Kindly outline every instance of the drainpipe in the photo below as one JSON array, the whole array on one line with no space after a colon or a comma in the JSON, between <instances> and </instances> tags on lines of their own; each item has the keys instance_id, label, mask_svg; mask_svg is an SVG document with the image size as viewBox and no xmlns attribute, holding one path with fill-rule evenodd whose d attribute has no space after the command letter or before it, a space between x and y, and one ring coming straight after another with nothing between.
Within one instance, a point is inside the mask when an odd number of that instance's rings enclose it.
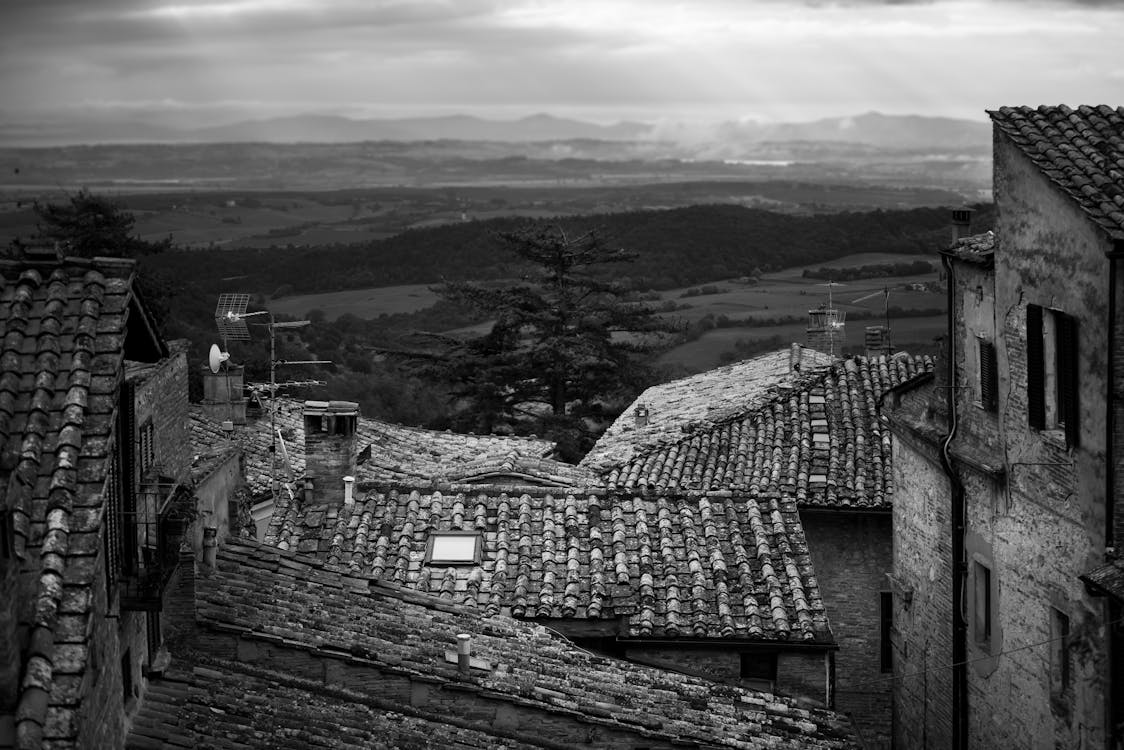
<instances>
[{"instance_id":1,"label":"drainpipe","mask_svg":"<svg viewBox=\"0 0 1124 750\"><path fill-rule=\"evenodd\" d=\"M941 465L949 481L950 491L952 567L952 606L953 620L952 645L953 675L952 696L953 750L968 750L967 640L967 625L963 610L967 569L965 550L966 505L963 485L953 465L950 448L956 434L958 423L956 407L956 341L955 337L954 294L955 280L954 267L949 256L941 254L947 280L948 340L946 397L949 417L948 432L942 441L940 456Z\"/></svg>"}]
</instances>

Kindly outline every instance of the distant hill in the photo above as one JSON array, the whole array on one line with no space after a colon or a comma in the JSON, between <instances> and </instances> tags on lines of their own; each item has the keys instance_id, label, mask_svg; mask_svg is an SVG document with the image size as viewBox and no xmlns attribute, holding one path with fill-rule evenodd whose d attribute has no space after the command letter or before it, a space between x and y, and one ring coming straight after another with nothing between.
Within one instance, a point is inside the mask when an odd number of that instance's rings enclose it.
<instances>
[{"instance_id":1,"label":"distant hill","mask_svg":"<svg viewBox=\"0 0 1124 750\"><path fill-rule=\"evenodd\" d=\"M388 119L364 119L312 114L244 121L204 128L175 128L131 120L47 123L0 123L0 147L31 147L91 143L345 143L367 141L392 141L409 142L447 140L517 143L584 140L612 142L661 141L667 143L663 156L691 156L691 152L682 148L709 144L737 151L761 151L762 145L812 143L861 145L875 149L990 152L991 128L988 122L912 115L886 115L872 112L852 117L839 117L801 123L726 122L695 129L675 125L623 122L606 126L542 113L514 120L486 119L468 115Z\"/></svg>"}]
</instances>

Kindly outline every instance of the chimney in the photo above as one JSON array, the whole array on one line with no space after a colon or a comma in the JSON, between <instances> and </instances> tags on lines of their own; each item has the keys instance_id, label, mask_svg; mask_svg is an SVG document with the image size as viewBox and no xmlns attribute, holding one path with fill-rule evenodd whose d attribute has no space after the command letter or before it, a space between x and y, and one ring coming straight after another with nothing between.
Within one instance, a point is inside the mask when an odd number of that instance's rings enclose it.
<instances>
[{"instance_id":1,"label":"chimney","mask_svg":"<svg viewBox=\"0 0 1124 750\"><path fill-rule=\"evenodd\" d=\"M344 490L344 500L343 502L344 506L351 506L354 501L353 493L355 480L355 476L343 476Z\"/></svg>"},{"instance_id":2,"label":"chimney","mask_svg":"<svg viewBox=\"0 0 1124 750\"><path fill-rule=\"evenodd\" d=\"M243 396L244 370L243 366L226 364L215 374L208 365L202 365L204 397L201 406L206 417L217 422L229 422L240 425L246 424L246 409L247 399Z\"/></svg>"},{"instance_id":3,"label":"chimney","mask_svg":"<svg viewBox=\"0 0 1124 750\"><path fill-rule=\"evenodd\" d=\"M801 372L802 364L802 358L803 348L800 344L793 342L790 347L790 356L789 369L790 373L797 373Z\"/></svg>"},{"instance_id":4,"label":"chimney","mask_svg":"<svg viewBox=\"0 0 1124 750\"><path fill-rule=\"evenodd\" d=\"M209 526L204 529L202 546L203 550L203 565L207 570L212 571L216 568L217 544L217 527Z\"/></svg>"},{"instance_id":5,"label":"chimney","mask_svg":"<svg viewBox=\"0 0 1124 750\"><path fill-rule=\"evenodd\" d=\"M865 329L865 353L866 357L871 358L882 356L888 356L892 353L890 339L890 329L885 326L867 326Z\"/></svg>"},{"instance_id":6,"label":"chimney","mask_svg":"<svg viewBox=\"0 0 1124 750\"><path fill-rule=\"evenodd\" d=\"M842 351L845 344L845 313L836 309L824 306L818 309L808 311L809 321L806 331L806 344L807 348L838 358L842 356Z\"/></svg>"},{"instance_id":7,"label":"chimney","mask_svg":"<svg viewBox=\"0 0 1124 750\"><path fill-rule=\"evenodd\" d=\"M649 422L649 411L647 405L643 403L637 405L634 411L635 421L635 425L637 428L646 426Z\"/></svg>"},{"instance_id":8,"label":"chimney","mask_svg":"<svg viewBox=\"0 0 1124 750\"><path fill-rule=\"evenodd\" d=\"M971 235L971 217L973 213L973 209L966 207L952 210L952 242L954 243L963 238Z\"/></svg>"},{"instance_id":9,"label":"chimney","mask_svg":"<svg viewBox=\"0 0 1124 750\"><path fill-rule=\"evenodd\" d=\"M457 655L458 671L462 673L466 673L470 670L471 660L471 634L461 633L456 636L457 640Z\"/></svg>"},{"instance_id":10,"label":"chimney","mask_svg":"<svg viewBox=\"0 0 1124 750\"><path fill-rule=\"evenodd\" d=\"M312 502L318 504L340 504L343 495L340 491L340 484L347 476L354 476L356 469L357 422L359 415L358 403L343 401L305 401L304 408L306 486L311 480L312 488Z\"/></svg>"}]
</instances>

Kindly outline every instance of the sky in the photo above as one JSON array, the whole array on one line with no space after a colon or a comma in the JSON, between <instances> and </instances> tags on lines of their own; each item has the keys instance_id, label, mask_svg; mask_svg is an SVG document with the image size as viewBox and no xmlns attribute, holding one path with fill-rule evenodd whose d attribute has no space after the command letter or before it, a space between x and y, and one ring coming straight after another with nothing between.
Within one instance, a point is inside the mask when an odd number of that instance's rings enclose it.
<instances>
[{"instance_id":1,"label":"sky","mask_svg":"<svg viewBox=\"0 0 1124 750\"><path fill-rule=\"evenodd\" d=\"M119 117L192 126L301 113L375 117L425 116L460 113L507 120L541 112L604 123L624 120L681 122L734 120L801 121L873 111L984 119L984 109L1021 104L1124 104L1124 0L684 0L188 0L2 0L0 20L0 123Z\"/></svg>"}]
</instances>

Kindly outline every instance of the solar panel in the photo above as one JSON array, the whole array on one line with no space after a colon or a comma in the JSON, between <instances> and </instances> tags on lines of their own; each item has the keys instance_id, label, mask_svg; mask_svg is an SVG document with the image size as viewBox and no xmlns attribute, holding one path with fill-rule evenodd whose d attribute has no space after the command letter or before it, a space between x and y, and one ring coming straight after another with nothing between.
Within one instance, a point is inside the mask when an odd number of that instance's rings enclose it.
<instances>
[{"instance_id":1,"label":"solar panel","mask_svg":"<svg viewBox=\"0 0 1124 750\"><path fill-rule=\"evenodd\" d=\"M223 293L219 297L215 313L215 321L219 334L226 340L236 340L249 341L250 337L247 325L243 317L246 311L249 300L249 294L233 293Z\"/></svg>"}]
</instances>

